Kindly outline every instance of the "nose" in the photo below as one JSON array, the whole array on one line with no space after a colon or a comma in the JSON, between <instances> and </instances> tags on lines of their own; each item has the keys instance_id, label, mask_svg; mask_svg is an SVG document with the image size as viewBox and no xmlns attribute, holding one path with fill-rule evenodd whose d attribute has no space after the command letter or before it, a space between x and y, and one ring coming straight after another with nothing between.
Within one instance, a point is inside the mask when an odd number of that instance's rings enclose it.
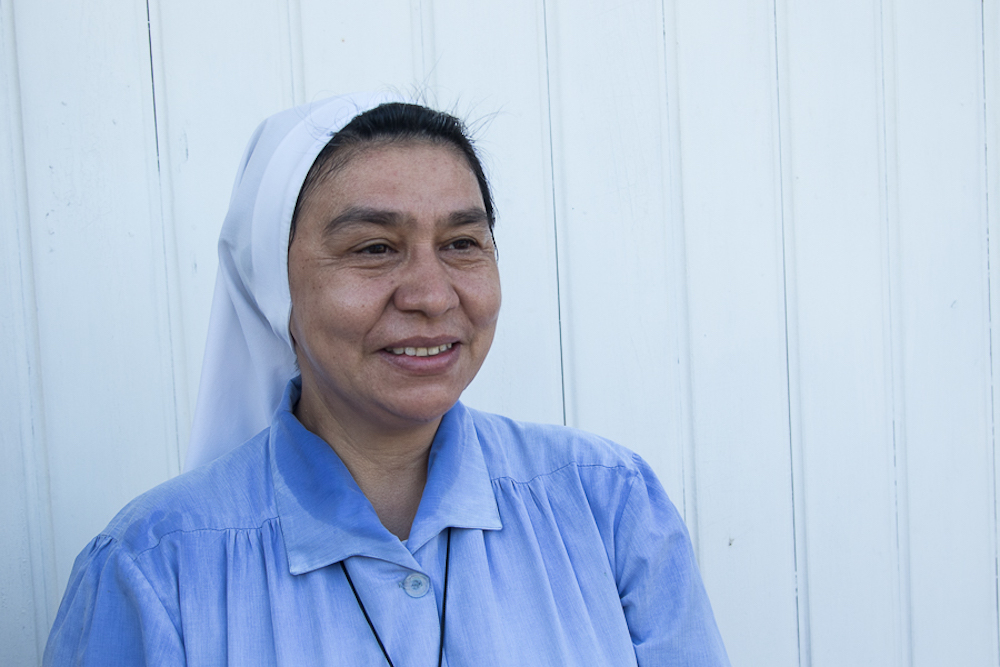
<instances>
[{"instance_id":1,"label":"nose","mask_svg":"<svg viewBox=\"0 0 1000 667\"><path fill-rule=\"evenodd\" d=\"M430 248L422 248L413 251L400 270L400 278L392 300L397 309L404 312L419 312L430 318L439 317L459 305L459 296L455 289L447 268L435 250Z\"/></svg>"}]
</instances>

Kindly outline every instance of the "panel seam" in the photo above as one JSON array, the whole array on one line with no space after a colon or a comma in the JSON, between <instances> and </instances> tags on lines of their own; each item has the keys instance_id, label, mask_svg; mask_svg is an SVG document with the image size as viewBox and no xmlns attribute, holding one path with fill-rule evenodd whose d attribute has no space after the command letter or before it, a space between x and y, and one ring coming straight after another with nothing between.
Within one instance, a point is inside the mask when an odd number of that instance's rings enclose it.
<instances>
[{"instance_id":1,"label":"panel seam","mask_svg":"<svg viewBox=\"0 0 1000 667\"><path fill-rule=\"evenodd\" d=\"M890 171L890 110L886 77L886 0L879 0L879 23L882 123L883 196L885 204L884 216L888 311L888 329L890 369L890 399L892 407L891 432L892 437L894 513L896 548L899 619L897 658L900 665L909 665L912 653L908 533L908 495L905 443L904 399L900 394L901 388L899 355L901 351L898 326L900 318L896 317L895 307L898 284L892 249L896 239L893 230L894 211Z\"/></svg>"},{"instance_id":2,"label":"panel seam","mask_svg":"<svg viewBox=\"0 0 1000 667\"><path fill-rule=\"evenodd\" d=\"M994 665L1000 660L1000 544L998 544L997 523L996 411L992 297L993 279L990 234L991 213L990 198L990 160L989 141L990 137L989 124L990 114L988 76L986 53L987 38L986 31L986 14L985 3L981 2L980 6L982 71L983 117L983 143L985 212L986 264L987 279L986 283L987 295L987 335L989 358L990 416L990 455L992 466L992 518L994 557L994 617Z\"/></svg>"},{"instance_id":3,"label":"panel seam","mask_svg":"<svg viewBox=\"0 0 1000 667\"><path fill-rule=\"evenodd\" d=\"M175 331L175 320L182 311L175 301L178 297L177 286L170 276L176 274L176 252L172 252L173 246L167 228L168 210L164 205L169 203L172 195L169 176L165 179L163 165L166 157L161 149L161 132L157 94L156 65L150 0L145 0L150 92L153 127L153 137L156 159L156 200L160 238L160 249L166 313L165 327L170 360L170 366L165 376L170 378L172 385L170 393L170 409L174 443L170 465L172 475L177 474L182 466L181 447L182 421L181 404L185 405L183 414L187 414L187 402L180 399L179 392L185 392L186 376L185 352L180 331ZM177 329L182 330L182 325L178 323Z\"/></svg>"},{"instance_id":4,"label":"panel seam","mask_svg":"<svg viewBox=\"0 0 1000 667\"><path fill-rule=\"evenodd\" d=\"M675 321L674 328L676 348L677 385L676 414L678 421L676 432L680 448L681 488L681 509L698 562L701 555L697 503L697 469L692 410L690 326L688 302L686 230L683 181L683 159L680 121L679 80L676 69L677 58L676 7L672 0L660 0L664 88L665 128L667 160L667 182L664 187L671 199L668 204L673 270L675 306ZM673 26L672 31L668 27L668 7Z\"/></svg>"},{"instance_id":5,"label":"panel seam","mask_svg":"<svg viewBox=\"0 0 1000 667\"><path fill-rule=\"evenodd\" d=\"M54 550L54 534L50 488L44 394L42 386L40 341L38 328L30 212L28 200L24 130L15 21L12 3L0 3L0 42L3 46L8 90L6 122L7 126L0 131L9 131L12 151L9 157L14 178L11 189L13 194L16 251L18 259L17 278L19 282L20 326L26 357L23 369L26 374L18 376L19 385L27 392L27 405L20 404L21 420L19 432L22 473L26 484L28 515L26 522L30 560L29 567L33 604L32 616L37 654L42 655L50 626L54 618L59 592L57 586L58 572Z\"/></svg>"},{"instance_id":6,"label":"panel seam","mask_svg":"<svg viewBox=\"0 0 1000 667\"><path fill-rule=\"evenodd\" d=\"M560 368L560 383L563 425L568 425L567 412L566 367L562 305L563 297L561 284L560 257L556 187L556 172L552 114L551 67L549 48L548 5L547 0L542 1L543 36L545 65L546 107L548 130L550 181L550 195L554 249L558 333Z\"/></svg>"},{"instance_id":7,"label":"panel seam","mask_svg":"<svg viewBox=\"0 0 1000 667\"><path fill-rule=\"evenodd\" d=\"M802 492L799 471L801 464L801 452L796 451L796 437L793 398L792 344L790 334L788 263L789 259L785 184L786 168L784 156L785 140L782 124L783 120L782 106L783 102L781 82L781 46L779 37L778 0L772 1L774 63L777 146L779 208L780 216L782 301L784 317L784 334L790 486L793 555L797 640L797 649L800 667L810 667L812 663L809 623L808 582L806 565L804 517L800 516L798 505L802 502Z\"/></svg>"}]
</instances>

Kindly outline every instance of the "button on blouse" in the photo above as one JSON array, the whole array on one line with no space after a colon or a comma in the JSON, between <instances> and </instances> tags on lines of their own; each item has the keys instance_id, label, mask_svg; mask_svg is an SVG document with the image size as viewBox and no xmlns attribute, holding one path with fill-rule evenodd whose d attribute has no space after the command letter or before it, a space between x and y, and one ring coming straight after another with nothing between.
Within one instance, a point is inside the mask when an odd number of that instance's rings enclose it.
<instances>
[{"instance_id":1,"label":"button on blouse","mask_svg":"<svg viewBox=\"0 0 1000 667\"><path fill-rule=\"evenodd\" d=\"M430 589L430 581L427 576L419 573L414 573L407 576L403 581L401 585L407 595L413 598L419 598L425 596Z\"/></svg>"}]
</instances>

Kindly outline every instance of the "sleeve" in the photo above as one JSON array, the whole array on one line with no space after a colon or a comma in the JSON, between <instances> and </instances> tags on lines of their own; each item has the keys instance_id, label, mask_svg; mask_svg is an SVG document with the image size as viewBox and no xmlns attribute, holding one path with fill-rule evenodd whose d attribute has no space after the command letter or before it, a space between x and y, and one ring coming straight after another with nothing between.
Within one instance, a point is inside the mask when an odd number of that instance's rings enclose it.
<instances>
[{"instance_id":1,"label":"sleeve","mask_svg":"<svg viewBox=\"0 0 1000 667\"><path fill-rule=\"evenodd\" d=\"M615 534L616 572L620 597L639 667L726 667L730 664L699 573L688 534L681 518L649 466L640 457L635 456L639 469L628 491Z\"/></svg>"},{"instance_id":2,"label":"sleeve","mask_svg":"<svg viewBox=\"0 0 1000 667\"><path fill-rule=\"evenodd\" d=\"M109 536L98 536L76 559L64 597L58 611L44 654L43 663L44 667L84 666L107 667L152 665L171 667L185 664L183 643L177 626L149 581L136 564L135 560Z\"/></svg>"}]
</instances>

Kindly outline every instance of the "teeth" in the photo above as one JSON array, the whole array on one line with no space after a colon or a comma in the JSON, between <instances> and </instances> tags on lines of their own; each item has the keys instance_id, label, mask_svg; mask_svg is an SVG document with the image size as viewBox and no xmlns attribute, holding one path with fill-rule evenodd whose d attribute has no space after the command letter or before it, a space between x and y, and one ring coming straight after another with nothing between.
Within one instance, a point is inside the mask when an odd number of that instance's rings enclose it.
<instances>
[{"instance_id":1,"label":"teeth","mask_svg":"<svg viewBox=\"0 0 1000 667\"><path fill-rule=\"evenodd\" d=\"M454 345L451 343L447 343L440 346L432 347L422 347L388 348L394 355L401 355L421 357L435 356L451 348Z\"/></svg>"}]
</instances>

